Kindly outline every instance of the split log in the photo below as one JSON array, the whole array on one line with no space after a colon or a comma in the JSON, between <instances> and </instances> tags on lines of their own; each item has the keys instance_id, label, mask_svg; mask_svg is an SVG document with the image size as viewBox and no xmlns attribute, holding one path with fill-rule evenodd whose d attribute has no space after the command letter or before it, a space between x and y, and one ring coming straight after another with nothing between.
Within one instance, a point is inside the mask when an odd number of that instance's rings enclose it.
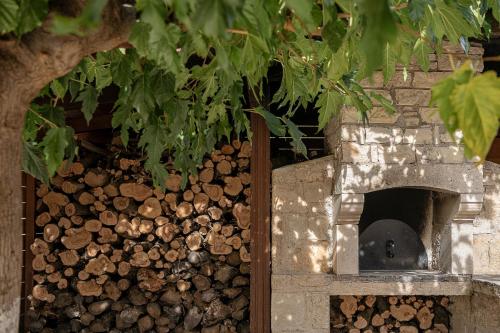
<instances>
[{"instance_id":1,"label":"split log","mask_svg":"<svg viewBox=\"0 0 500 333\"><path fill-rule=\"evenodd\" d=\"M415 308L411 306L406 304L403 304L399 306L393 305L390 306L390 312L392 317L399 321L408 321L414 318L417 312Z\"/></svg>"},{"instance_id":2,"label":"split log","mask_svg":"<svg viewBox=\"0 0 500 333\"><path fill-rule=\"evenodd\" d=\"M161 215L162 211L161 207L160 202L157 198L153 197L150 197L145 200L143 204L139 206L138 211L142 216L149 218L153 218L153 219Z\"/></svg>"},{"instance_id":3,"label":"split log","mask_svg":"<svg viewBox=\"0 0 500 333\"><path fill-rule=\"evenodd\" d=\"M137 201L143 201L152 196L153 192L151 188L143 184L133 183L124 183L119 186L119 189L122 196L132 198Z\"/></svg>"},{"instance_id":4,"label":"split log","mask_svg":"<svg viewBox=\"0 0 500 333\"><path fill-rule=\"evenodd\" d=\"M236 218L238 226L242 229L248 229L250 226L250 207L240 203L237 203L234 207L232 211L234 217Z\"/></svg>"},{"instance_id":5,"label":"split log","mask_svg":"<svg viewBox=\"0 0 500 333\"><path fill-rule=\"evenodd\" d=\"M97 170L89 170L85 175L84 180L85 184L86 184L91 187L101 187L107 184L109 177L108 173L106 172L101 171Z\"/></svg>"}]
</instances>

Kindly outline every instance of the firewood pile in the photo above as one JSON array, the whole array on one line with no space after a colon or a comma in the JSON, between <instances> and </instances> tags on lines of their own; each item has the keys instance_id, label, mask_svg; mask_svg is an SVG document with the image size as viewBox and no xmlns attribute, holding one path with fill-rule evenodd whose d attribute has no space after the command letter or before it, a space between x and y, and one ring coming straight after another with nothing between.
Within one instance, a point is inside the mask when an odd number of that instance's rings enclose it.
<instances>
[{"instance_id":1,"label":"firewood pile","mask_svg":"<svg viewBox=\"0 0 500 333\"><path fill-rule=\"evenodd\" d=\"M182 176L170 168L165 191L153 187L151 179L143 167L144 161L138 152L132 153L115 144L111 148L111 158L85 159L63 165L52 180L50 186L39 184L36 191L36 238L30 249L35 257L32 261L34 285L31 300L31 308L27 313L30 332L201 332L205 333L249 332L249 312L250 178L249 167L251 148L249 142L236 140L222 146L205 159L197 175L188 176L187 185L182 189Z\"/></svg>"},{"instance_id":2,"label":"firewood pile","mask_svg":"<svg viewBox=\"0 0 500 333\"><path fill-rule=\"evenodd\" d=\"M450 329L450 315L449 308L450 301L448 297L434 296L332 296L330 300L330 333L337 333L408 333L448 333Z\"/></svg>"}]
</instances>

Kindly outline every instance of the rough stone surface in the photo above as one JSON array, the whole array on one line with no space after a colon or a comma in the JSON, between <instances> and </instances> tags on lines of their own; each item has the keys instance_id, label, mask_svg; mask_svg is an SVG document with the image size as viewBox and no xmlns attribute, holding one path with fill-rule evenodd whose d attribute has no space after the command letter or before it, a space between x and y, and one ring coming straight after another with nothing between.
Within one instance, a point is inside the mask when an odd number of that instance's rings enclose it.
<instances>
[{"instance_id":1,"label":"rough stone surface","mask_svg":"<svg viewBox=\"0 0 500 333\"><path fill-rule=\"evenodd\" d=\"M330 156L280 168L273 171L272 196L272 331L276 333L304 332L313 333L328 333L328 296L333 295L451 295L457 302L455 309L459 315L468 311L472 319L464 315L453 316L454 328L469 324L473 319L485 321L487 314L479 314L471 311L471 303L486 307L481 302L494 301L481 293L472 290L477 282L471 282L470 274L500 274L500 166L487 162L482 169L466 160L463 149L446 131L436 108L429 106L432 85L448 75L452 68L448 52L456 66L465 60L461 50L445 44L442 56L430 55L430 70L425 74L414 61L406 69L406 74L399 65L394 77L390 82L384 82L382 74L378 72L361 84L368 90L380 94L394 102L397 112L390 114L377 104L368 112L369 124L364 124L357 111L348 105L343 108L340 116L331 121L325 129L326 143ZM430 189L438 192L453 193L461 199L453 203L446 227L441 234L444 249L438 259L443 271L461 275L412 274L398 275L358 273L358 224L365 193L397 187L412 187ZM473 47L469 53L477 70L482 70L482 49ZM486 326L470 332L493 332L492 326ZM480 215L476 218L482 200L484 192L484 203ZM357 202L350 202L349 194L356 198ZM460 333L470 330L453 330Z\"/></svg>"}]
</instances>

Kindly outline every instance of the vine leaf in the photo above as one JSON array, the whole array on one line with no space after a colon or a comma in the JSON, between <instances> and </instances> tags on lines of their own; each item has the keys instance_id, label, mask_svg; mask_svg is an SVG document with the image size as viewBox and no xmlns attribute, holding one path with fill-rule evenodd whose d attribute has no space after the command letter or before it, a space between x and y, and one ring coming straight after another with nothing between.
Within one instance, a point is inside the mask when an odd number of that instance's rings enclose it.
<instances>
[{"instance_id":1,"label":"vine leaf","mask_svg":"<svg viewBox=\"0 0 500 333\"><path fill-rule=\"evenodd\" d=\"M280 118L277 117L273 115L273 114L261 107L258 107L254 110L263 117L269 129L274 135L279 136L285 136L286 134L286 129L283 124Z\"/></svg>"},{"instance_id":2,"label":"vine leaf","mask_svg":"<svg viewBox=\"0 0 500 333\"><path fill-rule=\"evenodd\" d=\"M302 140L302 137L304 137L304 133L300 131L298 127L289 119L286 119L285 122L288 129L288 132L292 138L292 146L296 152L300 153L301 154L306 157L307 157L307 149L305 145Z\"/></svg>"},{"instance_id":3,"label":"vine leaf","mask_svg":"<svg viewBox=\"0 0 500 333\"><path fill-rule=\"evenodd\" d=\"M93 115L97 107L97 91L94 86L88 85L85 89L81 91L76 101L82 102L82 112L88 124L92 118Z\"/></svg>"},{"instance_id":4,"label":"vine leaf","mask_svg":"<svg viewBox=\"0 0 500 333\"><path fill-rule=\"evenodd\" d=\"M62 162L64 158L65 150L69 143L67 137L66 128L55 127L57 128L50 128L47 132L44 138L41 143L41 145L43 148L43 152L47 165L48 173L51 177Z\"/></svg>"},{"instance_id":5,"label":"vine leaf","mask_svg":"<svg viewBox=\"0 0 500 333\"><path fill-rule=\"evenodd\" d=\"M466 155L468 158L477 157L482 161L486 156L490 146L499 129L500 111L500 101L498 97L500 93L500 80L493 71L475 76L469 60L451 75L437 83L432 89L432 96L431 103L438 106L440 114L449 133L454 137L457 130L462 132Z\"/></svg>"},{"instance_id":6,"label":"vine leaf","mask_svg":"<svg viewBox=\"0 0 500 333\"><path fill-rule=\"evenodd\" d=\"M318 131L324 128L334 115L340 112L343 100L343 96L336 91L327 90L320 94L315 106L319 108L318 123Z\"/></svg>"},{"instance_id":7,"label":"vine leaf","mask_svg":"<svg viewBox=\"0 0 500 333\"><path fill-rule=\"evenodd\" d=\"M479 156L483 161L486 156L491 145L498 131L500 115L500 101L498 97L500 94L500 79L491 71L473 78L468 83L457 86L454 90L451 97L452 105L456 113L459 127L463 133L463 142L470 152L469 157L473 157L471 154Z\"/></svg>"},{"instance_id":8,"label":"vine leaf","mask_svg":"<svg viewBox=\"0 0 500 333\"><path fill-rule=\"evenodd\" d=\"M29 174L47 184L49 183L49 178L47 166L43 157L42 153L39 148L32 142L27 142L23 140L22 165L23 171Z\"/></svg>"},{"instance_id":9,"label":"vine leaf","mask_svg":"<svg viewBox=\"0 0 500 333\"><path fill-rule=\"evenodd\" d=\"M17 35L21 35L28 32L41 25L44 19L48 13L48 0L21 0L19 3L18 21L19 20L16 30Z\"/></svg>"},{"instance_id":10,"label":"vine leaf","mask_svg":"<svg viewBox=\"0 0 500 333\"><path fill-rule=\"evenodd\" d=\"M387 0L363 0L359 7L362 8L366 20L361 41L360 47L366 58L366 70L367 74L370 74L382 64L383 54L383 47L380 47L395 40L397 35L397 28Z\"/></svg>"},{"instance_id":11,"label":"vine leaf","mask_svg":"<svg viewBox=\"0 0 500 333\"><path fill-rule=\"evenodd\" d=\"M14 0L2 0L0 3L0 34L8 32L14 30L17 24L16 19L19 8L18 3Z\"/></svg>"}]
</instances>

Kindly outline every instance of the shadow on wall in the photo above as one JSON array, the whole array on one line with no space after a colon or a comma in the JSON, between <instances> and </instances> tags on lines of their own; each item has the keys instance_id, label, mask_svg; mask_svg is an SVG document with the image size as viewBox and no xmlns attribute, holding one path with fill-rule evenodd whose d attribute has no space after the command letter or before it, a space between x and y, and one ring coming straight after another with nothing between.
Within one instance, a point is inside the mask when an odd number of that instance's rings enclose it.
<instances>
[{"instance_id":1,"label":"shadow on wall","mask_svg":"<svg viewBox=\"0 0 500 333\"><path fill-rule=\"evenodd\" d=\"M357 262L359 233L363 231L364 226L358 225L363 206L363 195L384 189L405 188L433 190L435 194L432 231L426 230L425 243L433 262L431 269L435 270L471 273L472 261L472 223L474 211L482 198L483 187L481 171L471 164L441 165L408 165L336 164L332 155L322 158L273 170L273 212L272 239L273 274L315 273L330 273L334 271L334 265L343 263L334 260ZM362 208L358 213L349 210L350 206L336 199L342 194L360 195L361 199L352 210ZM335 181L336 169L342 172L342 179ZM422 229L413 225L416 221L410 221L410 225L422 234ZM422 214L417 210L424 208L416 206L415 216ZM342 214L346 216L339 219L340 204L342 207ZM391 209L391 205L398 202L389 202L386 209ZM413 209L410 202L403 209ZM402 210L395 206L394 211Z\"/></svg>"}]
</instances>

